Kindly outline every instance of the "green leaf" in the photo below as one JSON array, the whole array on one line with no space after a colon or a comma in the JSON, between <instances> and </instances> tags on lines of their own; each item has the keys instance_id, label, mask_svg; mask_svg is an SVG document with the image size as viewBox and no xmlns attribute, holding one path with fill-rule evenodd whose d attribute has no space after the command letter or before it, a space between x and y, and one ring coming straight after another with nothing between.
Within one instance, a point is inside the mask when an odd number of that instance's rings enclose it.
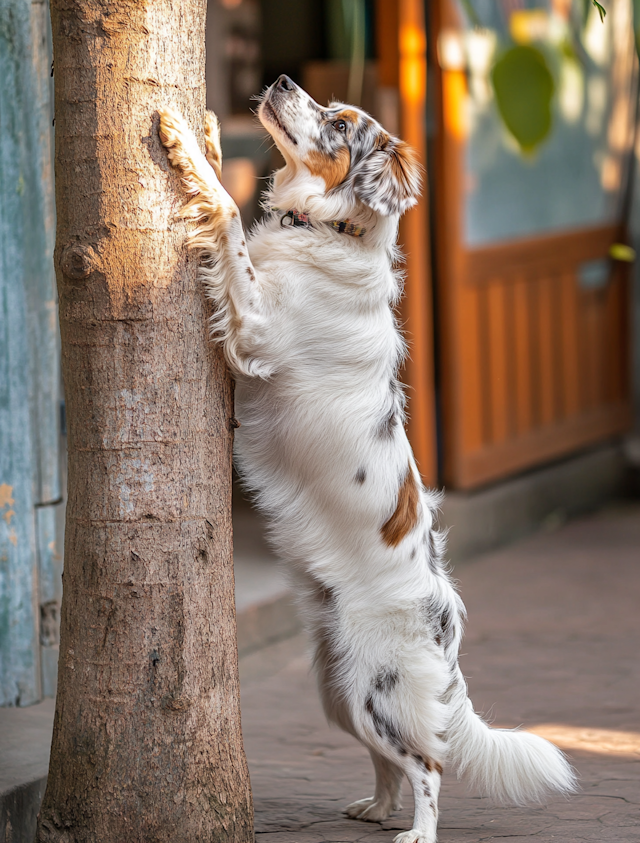
<instances>
[{"instance_id":1,"label":"green leaf","mask_svg":"<svg viewBox=\"0 0 640 843\"><path fill-rule=\"evenodd\" d=\"M506 50L494 65L491 75L498 109L505 124L524 152L532 152L547 136L551 128L551 102L554 91L554 81L543 54L536 47L519 45Z\"/></svg>"},{"instance_id":2,"label":"green leaf","mask_svg":"<svg viewBox=\"0 0 640 843\"><path fill-rule=\"evenodd\" d=\"M600 16L601 22L604 22L604 19L606 15L606 9L596 0L592 0L593 4L596 8L597 9Z\"/></svg>"}]
</instances>

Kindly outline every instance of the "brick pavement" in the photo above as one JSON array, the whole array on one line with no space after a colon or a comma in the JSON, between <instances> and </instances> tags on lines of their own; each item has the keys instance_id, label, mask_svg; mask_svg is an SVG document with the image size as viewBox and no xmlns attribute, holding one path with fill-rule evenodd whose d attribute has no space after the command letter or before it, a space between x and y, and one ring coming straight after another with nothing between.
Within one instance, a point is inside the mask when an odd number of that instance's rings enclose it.
<instances>
[{"instance_id":1,"label":"brick pavement","mask_svg":"<svg viewBox=\"0 0 640 843\"><path fill-rule=\"evenodd\" d=\"M470 617L461 660L476 709L491 713L496 725L528 727L557 737L579 773L582 792L568 800L556 798L540 808L499 808L469 793L446 772L442 789L439 840L443 843L493 840L544 843L551 841L640 841L640 505L621 505L478 559L457 572ZM411 828L411 798L406 788L403 810L381 825L348 820L339 813L345 804L373 793L373 773L367 753L353 739L325 723L304 652L304 641L300 635L241 660L243 726L254 791L257 843L346 843L350 841L389 842L398 831Z\"/></svg>"}]
</instances>

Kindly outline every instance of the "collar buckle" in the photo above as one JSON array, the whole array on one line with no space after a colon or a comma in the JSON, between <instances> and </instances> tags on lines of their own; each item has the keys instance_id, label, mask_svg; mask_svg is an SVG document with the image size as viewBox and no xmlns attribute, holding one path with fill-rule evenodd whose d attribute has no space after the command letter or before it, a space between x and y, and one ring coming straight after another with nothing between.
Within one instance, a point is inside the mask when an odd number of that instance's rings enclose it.
<instances>
[{"instance_id":1,"label":"collar buckle","mask_svg":"<svg viewBox=\"0 0 640 843\"><path fill-rule=\"evenodd\" d=\"M301 213L295 209L291 209L284 214L281 218L280 223L282 227L301 227L310 228L310 223L309 218L307 214Z\"/></svg>"}]
</instances>

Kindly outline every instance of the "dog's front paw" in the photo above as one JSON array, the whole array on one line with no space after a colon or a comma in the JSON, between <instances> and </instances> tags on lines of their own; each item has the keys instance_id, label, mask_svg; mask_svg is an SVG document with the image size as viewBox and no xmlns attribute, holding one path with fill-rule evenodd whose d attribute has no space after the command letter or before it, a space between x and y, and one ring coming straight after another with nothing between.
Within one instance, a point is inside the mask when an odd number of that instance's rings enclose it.
<instances>
[{"instance_id":1,"label":"dog's front paw","mask_svg":"<svg viewBox=\"0 0 640 843\"><path fill-rule=\"evenodd\" d=\"M431 835L427 832L419 829L411 829L410 831L402 832L395 837L393 843L435 843L436 839L435 835Z\"/></svg>"},{"instance_id":2,"label":"dog's front paw","mask_svg":"<svg viewBox=\"0 0 640 843\"><path fill-rule=\"evenodd\" d=\"M159 130L160 140L167 150L169 159L172 165L179 168L184 166L185 147L187 147L190 131L182 115L172 105L159 110L160 121Z\"/></svg>"},{"instance_id":3,"label":"dog's front paw","mask_svg":"<svg viewBox=\"0 0 640 843\"><path fill-rule=\"evenodd\" d=\"M390 815L392 808L389 803L378 802L372 797L353 802L344 809L345 814L351 818L372 822L379 822L385 819ZM393 805L393 810L401 809L401 805Z\"/></svg>"},{"instance_id":4,"label":"dog's front paw","mask_svg":"<svg viewBox=\"0 0 640 843\"><path fill-rule=\"evenodd\" d=\"M213 111L207 111L205 119L205 132L206 154L207 160L216 173L219 179L221 178L222 156L220 137L220 124L218 119Z\"/></svg>"}]
</instances>

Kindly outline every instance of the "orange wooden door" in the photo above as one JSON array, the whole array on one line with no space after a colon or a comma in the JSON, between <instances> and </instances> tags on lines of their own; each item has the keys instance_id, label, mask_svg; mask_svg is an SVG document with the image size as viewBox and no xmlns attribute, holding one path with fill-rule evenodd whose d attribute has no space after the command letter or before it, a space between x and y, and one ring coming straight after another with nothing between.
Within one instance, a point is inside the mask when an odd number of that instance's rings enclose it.
<instances>
[{"instance_id":1,"label":"orange wooden door","mask_svg":"<svg viewBox=\"0 0 640 843\"><path fill-rule=\"evenodd\" d=\"M477 88L487 100L474 115L470 85L481 84L465 64L464 51L471 48L455 0L438 0L433 9L432 29L438 44L438 65L435 69L440 103L440 121L437 160L437 250L444 455L444 483L453 488L470 489L590 445L627 429L631 421L628 360L628 272L626 266L608 262L608 248L623 236L617 201L624 187L624 164L630 144L632 43L629 37L613 47L609 79L614 78L620 108L601 129L604 141L615 147L597 174L604 186L600 196L595 181L590 202L602 204L602 218L575 225L551 224L544 228L501 238L499 230L516 231L529 206L549 204L550 216L579 219L593 213L590 207L579 207L582 185L567 176L558 161L573 161L553 137L545 154L559 171L558 186L551 180L541 196L534 196L532 174L539 161L519 163L516 151L496 149L503 142L492 125L490 89ZM475 157L490 175L480 192L503 199L498 207L475 198L473 132L484 130L493 145L486 143ZM557 128L581 150L589 151L591 140L579 137L580 124ZM501 167L513 170L513 183L500 187ZM564 178L569 183L555 200L553 193ZM486 146L499 163L487 167ZM613 119L618 120L618 136L611 139ZM611 171L618 166L618 183L611 182ZM512 208L504 209L504 197L513 198ZM606 37L615 42L615 31ZM520 172L524 189L519 189Z\"/></svg>"},{"instance_id":2,"label":"orange wooden door","mask_svg":"<svg viewBox=\"0 0 640 843\"><path fill-rule=\"evenodd\" d=\"M407 430L423 481L428 485L436 485L438 481L434 379L432 293L430 260L428 186L425 182L418 205L406 213L400 224L399 242L405 257L405 294L401 305L400 320L410 350L401 376L407 385L408 413ZM399 135L415 149L426 173L426 49L427 43L423 0L376 0L376 28L379 110L379 115L388 130Z\"/></svg>"}]
</instances>

